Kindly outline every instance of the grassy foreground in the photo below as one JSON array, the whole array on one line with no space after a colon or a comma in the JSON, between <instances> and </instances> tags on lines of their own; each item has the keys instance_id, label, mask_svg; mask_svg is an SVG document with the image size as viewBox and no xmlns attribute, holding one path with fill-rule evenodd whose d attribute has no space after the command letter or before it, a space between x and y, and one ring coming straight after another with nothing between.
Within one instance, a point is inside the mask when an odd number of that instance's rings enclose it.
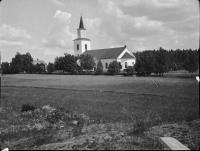
<instances>
[{"instance_id":1,"label":"grassy foreground","mask_svg":"<svg viewBox=\"0 0 200 151\"><path fill-rule=\"evenodd\" d=\"M163 149L157 138L163 136L171 136L176 138L191 149L198 149L200 137L199 122L199 86L195 79L187 78L170 78L148 77L122 77L116 76L112 77L108 76L94 76L34 75L10 75L8 76L3 76L1 83L2 85L1 95L2 105L0 127L0 132L8 130L1 141L3 147L11 147L11 149L48 149L52 148L59 149ZM72 132L78 127L70 126L58 127L53 126L50 128L43 125L46 121L41 122L41 118L36 118L34 123L20 113L22 104L27 104L27 103L36 107L41 110L44 105L49 105L55 108L64 107L67 112L77 112L77 114L83 114L90 119L90 123L85 123L80 134L76 135ZM34 130L27 129L27 125L34 125L35 122ZM26 133L22 130L16 130L19 132L15 133L10 129L21 129L26 129ZM38 128L41 123L42 127Z\"/></svg>"}]
</instances>

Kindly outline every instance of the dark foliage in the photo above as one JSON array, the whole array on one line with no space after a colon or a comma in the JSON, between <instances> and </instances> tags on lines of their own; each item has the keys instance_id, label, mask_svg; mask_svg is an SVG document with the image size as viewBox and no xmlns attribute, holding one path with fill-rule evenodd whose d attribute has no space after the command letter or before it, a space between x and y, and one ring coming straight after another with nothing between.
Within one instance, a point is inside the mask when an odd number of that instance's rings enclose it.
<instances>
[{"instance_id":1,"label":"dark foliage","mask_svg":"<svg viewBox=\"0 0 200 151\"><path fill-rule=\"evenodd\" d=\"M92 56L88 55L81 55L79 59L80 59L80 62L81 66L83 69L89 71L87 70L92 70L95 66L96 65L95 62L94 58Z\"/></svg>"},{"instance_id":2,"label":"dark foliage","mask_svg":"<svg viewBox=\"0 0 200 151\"><path fill-rule=\"evenodd\" d=\"M122 68L121 62L117 62L116 60L114 61L109 64L108 71L109 74L115 74L119 73Z\"/></svg>"},{"instance_id":3,"label":"dark foliage","mask_svg":"<svg viewBox=\"0 0 200 151\"><path fill-rule=\"evenodd\" d=\"M48 66L47 64L47 69L48 73L53 73L55 70L54 64L49 62Z\"/></svg>"},{"instance_id":4,"label":"dark foliage","mask_svg":"<svg viewBox=\"0 0 200 151\"><path fill-rule=\"evenodd\" d=\"M98 75L103 73L103 66L100 60L97 65L97 70L96 68L95 74Z\"/></svg>"},{"instance_id":5,"label":"dark foliage","mask_svg":"<svg viewBox=\"0 0 200 151\"><path fill-rule=\"evenodd\" d=\"M28 104L23 104L22 107L21 112L34 111L36 108L35 107Z\"/></svg>"},{"instance_id":6,"label":"dark foliage","mask_svg":"<svg viewBox=\"0 0 200 151\"><path fill-rule=\"evenodd\" d=\"M173 70L180 70L184 69L192 73L193 72L197 71L199 66L199 49L197 50L179 50L181 49L173 50L166 50L161 47L160 48L159 50L148 51L146 50L142 52L133 53L137 58L135 66L134 64L135 70L137 75L149 75L152 73L154 73L162 75L167 72Z\"/></svg>"},{"instance_id":7,"label":"dark foliage","mask_svg":"<svg viewBox=\"0 0 200 151\"><path fill-rule=\"evenodd\" d=\"M2 62L1 66L2 74L9 74L10 72L10 66L8 62Z\"/></svg>"}]
</instances>

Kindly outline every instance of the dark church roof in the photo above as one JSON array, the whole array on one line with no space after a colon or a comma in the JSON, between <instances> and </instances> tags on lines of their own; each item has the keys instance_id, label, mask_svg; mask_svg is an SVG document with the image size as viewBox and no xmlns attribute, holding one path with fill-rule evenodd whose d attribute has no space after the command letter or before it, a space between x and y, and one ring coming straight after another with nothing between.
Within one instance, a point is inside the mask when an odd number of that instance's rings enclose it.
<instances>
[{"instance_id":1,"label":"dark church roof","mask_svg":"<svg viewBox=\"0 0 200 151\"><path fill-rule=\"evenodd\" d=\"M136 58L130 55L130 54L126 52L122 57L121 59L134 58Z\"/></svg>"},{"instance_id":2,"label":"dark church roof","mask_svg":"<svg viewBox=\"0 0 200 151\"><path fill-rule=\"evenodd\" d=\"M87 54L92 56L96 58L97 60L102 59L117 59L117 57L127 48L125 47L120 47L116 48L109 48L105 49L89 50L84 52L84 55L88 55Z\"/></svg>"},{"instance_id":3,"label":"dark church roof","mask_svg":"<svg viewBox=\"0 0 200 151\"><path fill-rule=\"evenodd\" d=\"M83 20L82 19L82 15L81 17L79 27L78 31L79 29L86 30L84 27Z\"/></svg>"}]
</instances>

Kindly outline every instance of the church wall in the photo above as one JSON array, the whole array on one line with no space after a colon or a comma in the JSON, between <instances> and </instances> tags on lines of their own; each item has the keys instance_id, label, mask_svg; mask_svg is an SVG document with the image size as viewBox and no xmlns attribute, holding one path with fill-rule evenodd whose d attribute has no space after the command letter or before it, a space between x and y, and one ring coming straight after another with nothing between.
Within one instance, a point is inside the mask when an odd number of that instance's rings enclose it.
<instances>
[{"instance_id":1,"label":"church wall","mask_svg":"<svg viewBox=\"0 0 200 151\"><path fill-rule=\"evenodd\" d=\"M136 60L134 59L121 59L122 69L123 71L125 68L125 62L127 62L127 66L133 66L135 64ZM134 64L133 65L133 63L134 63Z\"/></svg>"},{"instance_id":2,"label":"church wall","mask_svg":"<svg viewBox=\"0 0 200 151\"><path fill-rule=\"evenodd\" d=\"M109 69L106 69L106 64L107 62L109 67L109 64L115 60L117 59L101 59L101 61L103 65L103 70L106 71ZM119 62L119 61L118 60L118 62Z\"/></svg>"},{"instance_id":3,"label":"church wall","mask_svg":"<svg viewBox=\"0 0 200 151\"><path fill-rule=\"evenodd\" d=\"M74 54L75 56L83 54L85 51L85 44L87 44L87 50L90 50L91 49L90 42L91 41L77 40L75 41L74 42ZM79 50L77 50L77 43L79 46Z\"/></svg>"}]
</instances>

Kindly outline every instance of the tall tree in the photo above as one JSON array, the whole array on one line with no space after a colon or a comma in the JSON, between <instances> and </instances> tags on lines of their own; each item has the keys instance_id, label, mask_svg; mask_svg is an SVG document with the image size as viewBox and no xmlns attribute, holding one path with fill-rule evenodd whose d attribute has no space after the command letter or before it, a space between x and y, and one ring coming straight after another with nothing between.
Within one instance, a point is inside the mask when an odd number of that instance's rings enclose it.
<instances>
[{"instance_id":1,"label":"tall tree","mask_svg":"<svg viewBox=\"0 0 200 151\"><path fill-rule=\"evenodd\" d=\"M103 72L103 66L100 60L99 60L97 64L97 68L95 73L98 74L102 74Z\"/></svg>"},{"instance_id":2,"label":"tall tree","mask_svg":"<svg viewBox=\"0 0 200 151\"><path fill-rule=\"evenodd\" d=\"M33 59L30 53L26 53L25 55L22 55L23 59L23 66L22 70L26 71L28 74L30 72L33 60Z\"/></svg>"},{"instance_id":3,"label":"tall tree","mask_svg":"<svg viewBox=\"0 0 200 151\"><path fill-rule=\"evenodd\" d=\"M23 71L28 72L30 72L30 69L32 65L33 59L34 58L32 58L30 53L22 54L21 55L18 51L14 58L12 58L11 65L11 72L14 73L25 72Z\"/></svg>"},{"instance_id":4,"label":"tall tree","mask_svg":"<svg viewBox=\"0 0 200 151\"><path fill-rule=\"evenodd\" d=\"M42 64L36 64L35 67L35 72L41 73L45 72L44 67L44 65Z\"/></svg>"},{"instance_id":5,"label":"tall tree","mask_svg":"<svg viewBox=\"0 0 200 151\"><path fill-rule=\"evenodd\" d=\"M116 60L112 62L109 64L108 71L108 73L113 74L119 73L122 68L121 62L117 62Z\"/></svg>"},{"instance_id":6,"label":"tall tree","mask_svg":"<svg viewBox=\"0 0 200 151\"><path fill-rule=\"evenodd\" d=\"M92 70L95 66L96 65L95 62L94 58L92 56L88 55L81 55L80 58L81 67L83 67L83 69L89 71L87 70Z\"/></svg>"},{"instance_id":7,"label":"tall tree","mask_svg":"<svg viewBox=\"0 0 200 151\"><path fill-rule=\"evenodd\" d=\"M168 56L166 49L165 51L161 46L160 49L156 52L155 59L156 60L155 65L155 73L158 73L163 76L164 73L169 71L168 63L169 59Z\"/></svg>"},{"instance_id":8,"label":"tall tree","mask_svg":"<svg viewBox=\"0 0 200 151\"><path fill-rule=\"evenodd\" d=\"M79 69L79 67L77 63L78 57L72 56L74 55L68 54L66 53L64 57L56 57L54 64L55 69L58 70L63 70L64 73L64 71L67 72L72 73L72 74L78 71Z\"/></svg>"},{"instance_id":9,"label":"tall tree","mask_svg":"<svg viewBox=\"0 0 200 151\"><path fill-rule=\"evenodd\" d=\"M187 59L184 61L184 66L183 64L184 69L190 73L196 72L198 70L199 66L198 58L196 54L194 52L190 51L190 52Z\"/></svg>"},{"instance_id":10,"label":"tall tree","mask_svg":"<svg viewBox=\"0 0 200 151\"><path fill-rule=\"evenodd\" d=\"M51 73L55 71L54 64L49 62L49 64L47 66L47 70L50 74Z\"/></svg>"},{"instance_id":11,"label":"tall tree","mask_svg":"<svg viewBox=\"0 0 200 151\"><path fill-rule=\"evenodd\" d=\"M2 62L1 66L2 74L9 74L10 72L10 67L8 62Z\"/></svg>"}]
</instances>

